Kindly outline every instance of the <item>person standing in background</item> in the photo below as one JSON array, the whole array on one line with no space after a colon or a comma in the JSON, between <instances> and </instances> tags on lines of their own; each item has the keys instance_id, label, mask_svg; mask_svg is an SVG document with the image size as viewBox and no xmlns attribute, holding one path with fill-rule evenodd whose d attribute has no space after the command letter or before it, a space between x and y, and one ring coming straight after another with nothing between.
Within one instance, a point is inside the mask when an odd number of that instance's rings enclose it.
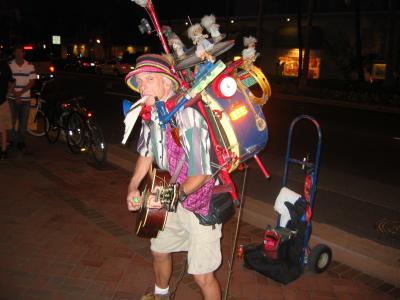
<instances>
[{"instance_id":1,"label":"person standing in background","mask_svg":"<svg viewBox=\"0 0 400 300\"><path fill-rule=\"evenodd\" d=\"M14 51L15 58L10 64L10 68L12 72L12 75L15 81L10 90L9 97L9 101L12 120L12 137L9 139L16 143L19 150L22 150L26 144L27 122L29 114L31 95L30 91L36 79L35 69L33 65L25 60L23 47L17 46ZM19 124L17 133L15 129L17 119Z\"/></svg>"},{"instance_id":2,"label":"person standing in background","mask_svg":"<svg viewBox=\"0 0 400 300\"><path fill-rule=\"evenodd\" d=\"M9 106L7 102L7 95L12 85L13 80L11 71L9 66L6 60L1 57L0 60L0 128L2 136L2 139L0 155L0 159L7 159L7 131L11 126L11 118Z\"/></svg>"}]
</instances>

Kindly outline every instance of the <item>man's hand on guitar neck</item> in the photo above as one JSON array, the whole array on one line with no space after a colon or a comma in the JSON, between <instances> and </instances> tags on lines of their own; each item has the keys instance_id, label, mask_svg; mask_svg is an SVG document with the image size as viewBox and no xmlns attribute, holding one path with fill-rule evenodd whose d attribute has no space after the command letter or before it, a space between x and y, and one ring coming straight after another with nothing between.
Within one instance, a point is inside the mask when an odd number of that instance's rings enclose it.
<instances>
[{"instance_id":1,"label":"man's hand on guitar neck","mask_svg":"<svg viewBox=\"0 0 400 300\"><path fill-rule=\"evenodd\" d=\"M132 188L128 188L127 203L129 212L130 211L137 211L141 208L142 204L142 198L139 190L137 189ZM147 198L147 202L145 206L148 208L160 208L163 206L156 196L156 191L153 191L153 193L149 194Z\"/></svg>"},{"instance_id":2,"label":"man's hand on guitar neck","mask_svg":"<svg viewBox=\"0 0 400 300\"><path fill-rule=\"evenodd\" d=\"M148 207L146 208L154 208L158 209L163 207L163 206L159 200L157 199L156 195L156 191L153 192L155 193L151 193L148 197L146 206Z\"/></svg>"}]
</instances>

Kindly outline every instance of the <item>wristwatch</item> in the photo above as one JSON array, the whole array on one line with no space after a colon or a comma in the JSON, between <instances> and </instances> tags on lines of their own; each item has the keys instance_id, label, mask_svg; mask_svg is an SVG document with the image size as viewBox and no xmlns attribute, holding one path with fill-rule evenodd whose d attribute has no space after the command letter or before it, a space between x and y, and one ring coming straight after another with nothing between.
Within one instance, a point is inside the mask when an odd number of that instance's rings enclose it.
<instances>
[{"instance_id":1,"label":"wristwatch","mask_svg":"<svg viewBox=\"0 0 400 300\"><path fill-rule=\"evenodd\" d=\"M183 187L184 186L180 185L179 192L179 197L178 199L180 202L184 201L184 200L187 196L188 195L184 192Z\"/></svg>"}]
</instances>

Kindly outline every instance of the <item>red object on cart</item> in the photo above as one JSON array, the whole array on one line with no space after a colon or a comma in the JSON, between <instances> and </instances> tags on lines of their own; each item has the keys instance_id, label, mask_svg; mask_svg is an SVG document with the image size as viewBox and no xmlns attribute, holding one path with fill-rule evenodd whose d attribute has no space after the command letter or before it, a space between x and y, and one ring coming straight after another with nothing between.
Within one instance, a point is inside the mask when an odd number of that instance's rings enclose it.
<instances>
[{"instance_id":1,"label":"red object on cart","mask_svg":"<svg viewBox=\"0 0 400 300\"><path fill-rule=\"evenodd\" d=\"M266 229L264 233L264 251L267 257L271 259L277 259L278 257L278 249L281 242L281 236L273 229Z\"/></svg>"}]
</instances>

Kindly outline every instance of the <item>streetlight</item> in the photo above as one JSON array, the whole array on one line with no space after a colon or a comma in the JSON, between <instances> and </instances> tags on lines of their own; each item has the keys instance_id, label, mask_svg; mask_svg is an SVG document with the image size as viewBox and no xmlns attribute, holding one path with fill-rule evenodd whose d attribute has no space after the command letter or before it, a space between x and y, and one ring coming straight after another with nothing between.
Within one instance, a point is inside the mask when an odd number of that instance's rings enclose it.
<instances>
[{"instance_id":1,"label":"streetlight","mask_svg":"<svg viewBox=\"0 0 400 300\"><path fill-rule=\"evenodd\" d=\"M100 39L96 39L96 43L99 44L101 43L101 40Z\"/></svg>"}]
</instances>

